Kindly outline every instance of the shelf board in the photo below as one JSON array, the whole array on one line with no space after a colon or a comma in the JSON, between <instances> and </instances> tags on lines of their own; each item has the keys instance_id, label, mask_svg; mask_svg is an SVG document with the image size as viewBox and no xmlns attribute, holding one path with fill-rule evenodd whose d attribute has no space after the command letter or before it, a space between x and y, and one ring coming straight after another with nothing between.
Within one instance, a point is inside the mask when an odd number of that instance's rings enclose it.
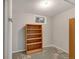
<instances>
[{"instance_id":1,"label":"shelf board","mask_svg":"<svg viewBox=\"0 0 79 59\"><path fill-rule=\"evenodd\" d=\"M43 42L36 42L34 43L29 43L26 45L30 45L39 44Z\"/></svg>"},{"instance_id":2,"label":"shelf board","mask_svg":"<svg viewBox=\"0 0 79 59\"><path fill-rule=\"evenodd\" d=\"M36 49L28 51L27 50L27 54L29 54L42 51L42 48L38 48L40 49Z\"/></svg>"},{"instance_id":3,"label":"shelf board","mask_svg":"<svg viewBox=\"0 0 79 59\"><path fill-rule=\"evenodd\" d=\"M27 24L27 26L33 25L37 26L41 26L41 24Z\"/></svg>"},{"instance_id":4,"label":"shelf board","mask_svg":"<svg viewBox=\"0 0 79 59\"><path fill-rule=\"evenodd\" d=\"M26 40L32 40L39 39L43 39L40 37L36 38L31 38Z\"/></svg>"},{"instance_id":5,"label":"shelf board","mask_svg":"<svg viewBox=\"0 0 79 59\"><path fill-rule=\"evenodd\" d=\"M26 34L29 35L39 35L43 33L32 33L34 34L30 33L32 34Z\"/></svg>"},{"instance_id":6,"label":"shelf board","mask_svg":"<svg viewBox=\"0 0 79 59\"><path fill-rule=\"evenodd\" d=\"M43 30L41 29L26 29L29 30Z\"/></svg>"}]
</instances>

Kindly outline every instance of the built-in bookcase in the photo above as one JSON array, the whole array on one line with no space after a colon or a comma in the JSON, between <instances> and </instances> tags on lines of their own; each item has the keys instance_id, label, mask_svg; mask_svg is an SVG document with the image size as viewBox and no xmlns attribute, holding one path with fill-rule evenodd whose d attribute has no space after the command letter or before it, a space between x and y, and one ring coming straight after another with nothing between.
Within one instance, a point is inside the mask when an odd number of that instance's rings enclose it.
<instances>
[{"instance_id":1,"label":"built-in bookcase","mask_svg":"<svg viewBox=\"0 0 79 59\"><path fill-rule=\"evenodd\" d=\"M26 53L28 54L40 51L42 51L42 25L31 24L27 24L25 27L25 41Z\"/></svg>"}]
</instances>

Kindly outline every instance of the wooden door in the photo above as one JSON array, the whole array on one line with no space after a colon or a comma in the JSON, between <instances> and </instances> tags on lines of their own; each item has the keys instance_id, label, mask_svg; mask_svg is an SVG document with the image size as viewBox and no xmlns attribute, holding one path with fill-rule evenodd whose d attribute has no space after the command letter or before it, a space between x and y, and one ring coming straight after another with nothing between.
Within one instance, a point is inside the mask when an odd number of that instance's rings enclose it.
<instances>
[{"instance_id":1,"label":"wooden door","mask_svg":"<svg viewBox=\"0 0 79 59\"><path fill-rule=\"evenodd\" d=\"M69 21L69 59L75 59L75 19L73 18L72 17Z\"/></svg>"}]
</instances>

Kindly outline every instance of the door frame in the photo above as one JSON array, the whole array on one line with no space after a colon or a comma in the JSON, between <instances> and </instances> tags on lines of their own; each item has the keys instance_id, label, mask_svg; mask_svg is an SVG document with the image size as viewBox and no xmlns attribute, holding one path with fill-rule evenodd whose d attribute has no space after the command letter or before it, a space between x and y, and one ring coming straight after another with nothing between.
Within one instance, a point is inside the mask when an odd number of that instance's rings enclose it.
<instances>
[{"instance_id":1,"label":"door frame","mask_svg":"<svg viewBox=\"0 0 79 59\"><path fill-rule=\"evenodd\" d=\"M75 18L70 18L69 21L69 59L75 59Z\"/></svg>"}]
</instances>

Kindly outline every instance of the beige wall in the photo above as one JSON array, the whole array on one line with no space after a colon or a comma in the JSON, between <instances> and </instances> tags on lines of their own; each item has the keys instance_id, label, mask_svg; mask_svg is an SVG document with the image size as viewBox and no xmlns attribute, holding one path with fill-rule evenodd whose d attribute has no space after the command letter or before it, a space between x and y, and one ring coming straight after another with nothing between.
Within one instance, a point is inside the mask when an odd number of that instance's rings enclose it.
<instances>
[{"instance_id":1,"label":"beige wall","mask_svg":"<svg viewBox=\"0 0 79 59\"><path fill-rule=\"evenodd\" d=\"M25 26L25 24L37 24L37 23L35 23L35 16L37 16L36 14L30 14L30 13L27 14L27 13L26 14L25 13L13 13L13 41L12 41L13 52L20 51L24 50L24 33L23 33L23 28ZM43 47L47 47L48 45L53 45L51 44L51 34L50 34L51 32L50 32L50 17L46 17L47 19L45 24L42 24L43 25ZM39 15L38 15L39 16Z\"/></svg>"},{"instance_id":2,"label":"beige wall","mask_svg":"<svg viewBox=\"0 0 79 59\"><path fill-rule=\"evenodd\" d=\"M43 46L46 47L51 46L55 46L60 48L67 52L68 52L69 48L69 19L70 17L74 17L75 13L74 12L74 8L67 10L53 17L47 17L46 16L47 20L46 24L42 24L43 26L43 44L44 42ZM25 13L21 12L19 13L15 12L17 13L13 12L13 38L12 45L13 49L12 47L13 51L13 52L20 51L24 50L24 39L23 28L25 24L30 23L35 23L34 20L35 22L34 17L37 15L35 14Z\"/></svg>"},{"instance_id":3,"label":"beige wall","mask_svg":"<svg viewBox=\"0 0 79 59\"><path fill-rule=\"evenodd\" d=\"M57 15L52 18L52 24L51 22L52 27L51 25L52 29L52 38L53 42L52 40L53 45L54 45L62 49L67 52L69 51L69 18L71 18L75 16L75 8L71 8L71 9L65 11Z\"/></svg>"}]
</instances>

